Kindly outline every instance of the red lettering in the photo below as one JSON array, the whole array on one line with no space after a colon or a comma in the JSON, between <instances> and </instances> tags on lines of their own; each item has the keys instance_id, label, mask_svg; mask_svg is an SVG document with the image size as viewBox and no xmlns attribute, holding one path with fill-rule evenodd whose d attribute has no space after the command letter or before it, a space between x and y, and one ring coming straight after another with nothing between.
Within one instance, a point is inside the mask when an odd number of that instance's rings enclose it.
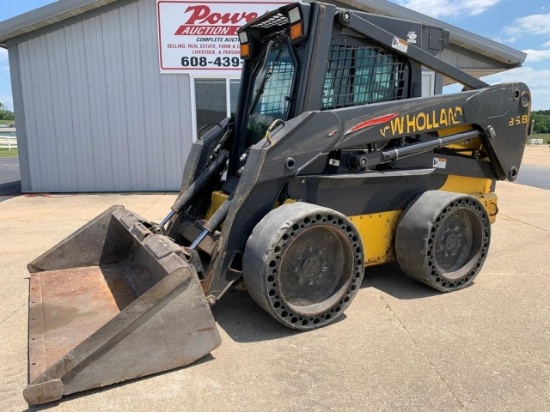
<instances>
[{"instance_id":1,"label":"red lettering","mask_svg":"<svg viewBox=\"0 0 550 412\"><path fill-rule=\"evenodd\" d=\"M186 9L185 13L192 11L193 14L185 24L193 24L199 19L203 19L208 16L210 12L210 8L207 6L190 6Z\"/></svg>"},{"instance_id":2,"label":"red lettering","mask_svg":"<svg viewBox=\"0 0 550 412\"><path fill-rule=\"evenodd\" d=\"M251 21L258 17L258 14L254 12L228 13L223 14L219 13L212 13L210 7L203 5L198 5L196 6L190 6L186 9L185 13L191 12L192 14L184 25L201 24L218 24L216 23L226 24L231 23L236 24L244 20L243 24Z\"/></svg>"}]
</instances>

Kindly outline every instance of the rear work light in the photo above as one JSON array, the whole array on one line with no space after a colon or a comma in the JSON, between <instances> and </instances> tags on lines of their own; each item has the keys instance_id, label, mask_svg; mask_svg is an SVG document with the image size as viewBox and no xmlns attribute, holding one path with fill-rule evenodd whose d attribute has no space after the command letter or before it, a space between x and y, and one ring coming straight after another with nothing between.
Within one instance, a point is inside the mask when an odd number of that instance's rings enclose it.
<instances>
[{"instance_id":1,"label":"rear work light","mask_svg":"<svg viewBox=\"0 0 550 412\"><path fill-rule=\"evenodd\" d=\"M243 31L244 32L239 32L240 50L240 54L241 58L245 59L251 56L249 40L247 33Z\"/></svg>"},{"instance_id":2,"label":"rear work light","mask_svg":"<svg viewBox=\"0 0 550 412\"><path fill-rule=\"evenodd\" d=\"M296 7L288 11L288 17L291 24L291 25L299 21L301 21L301 17L300 8L298 7Z\"/></svg>"},{"instance_id":3,"label":"rear work light","mask_svg":"<svg viewBox=\"0 0 550 412\"><path fill-rule=\"evenodd\" d=\"M295 7L290 9L288 13L288 18L290 22L290 39L294 41L299 39L303 37L304 35L303 25L300 7Z\"/></svg>"}]
</instances>

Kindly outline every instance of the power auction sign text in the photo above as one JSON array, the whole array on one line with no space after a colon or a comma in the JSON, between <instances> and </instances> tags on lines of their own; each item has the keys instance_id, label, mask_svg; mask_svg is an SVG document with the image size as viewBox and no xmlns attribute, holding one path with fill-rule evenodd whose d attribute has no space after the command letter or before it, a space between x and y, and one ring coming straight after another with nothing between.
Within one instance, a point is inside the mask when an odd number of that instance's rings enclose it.
<instances>
[{"instance_id":1,"label":"power auction sign text","mask_svg":"<svg viewBox=\"0 0 550 412\"><path fill-rule=\"evenodd\" d=\"M159 46L159 57L161 73L182 73L228 75L233 74L241 69L242 64L237 33L238 28L271 10L289 3L280 1L274 2L258 2L244 1L226 2L206 1L200 2L157 0L157 11Z\"/></svg>"}]
</instances>

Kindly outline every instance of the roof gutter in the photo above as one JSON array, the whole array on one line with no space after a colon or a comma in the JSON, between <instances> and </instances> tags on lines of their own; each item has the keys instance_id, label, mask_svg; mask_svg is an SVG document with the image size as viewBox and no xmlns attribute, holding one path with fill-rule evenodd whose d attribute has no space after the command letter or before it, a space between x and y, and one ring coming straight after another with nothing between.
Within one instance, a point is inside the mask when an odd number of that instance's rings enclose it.
<instances>
[{"instance_id":1,"label":"roof gutter","mask_svg":"<svg viewBox=\"0 0 550 412\"><path fill-rule=\"evenodd\" d=\"M34 31L50 25L70 18L117 1L119 0L60 0L31 11L0 22L0 46L5 48L8 41L14 38Z\"/></svg>"}]
</instances>

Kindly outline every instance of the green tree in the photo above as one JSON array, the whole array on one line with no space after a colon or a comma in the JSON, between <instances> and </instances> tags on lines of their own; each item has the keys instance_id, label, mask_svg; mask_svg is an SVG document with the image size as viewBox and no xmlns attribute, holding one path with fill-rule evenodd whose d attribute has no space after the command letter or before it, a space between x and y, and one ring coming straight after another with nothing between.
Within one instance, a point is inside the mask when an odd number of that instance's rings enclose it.
<instances>
[{"instance_id":1,"label":"green tree","mask_svg":"<svg viewBox=\"0 0 550 412\"><path fill-rule=\"evenodd\" d=\"M545 134L550 133L550 110L541 110L539 111L535 111L531 113L531 120L534 120L534 128L533 132L536 134Z\"/></svg>"},{"instance_id":2,"label":"green tree","mask_svg":"<svg viewBox=\"0 0 550 412\"><path fill-rule=\"evenodd\" d=\"M5 109L5 107L0 101L0 120L14 120L15 118L14 113L11 111L7 109Z\"/></svg>"}]
</instances>

